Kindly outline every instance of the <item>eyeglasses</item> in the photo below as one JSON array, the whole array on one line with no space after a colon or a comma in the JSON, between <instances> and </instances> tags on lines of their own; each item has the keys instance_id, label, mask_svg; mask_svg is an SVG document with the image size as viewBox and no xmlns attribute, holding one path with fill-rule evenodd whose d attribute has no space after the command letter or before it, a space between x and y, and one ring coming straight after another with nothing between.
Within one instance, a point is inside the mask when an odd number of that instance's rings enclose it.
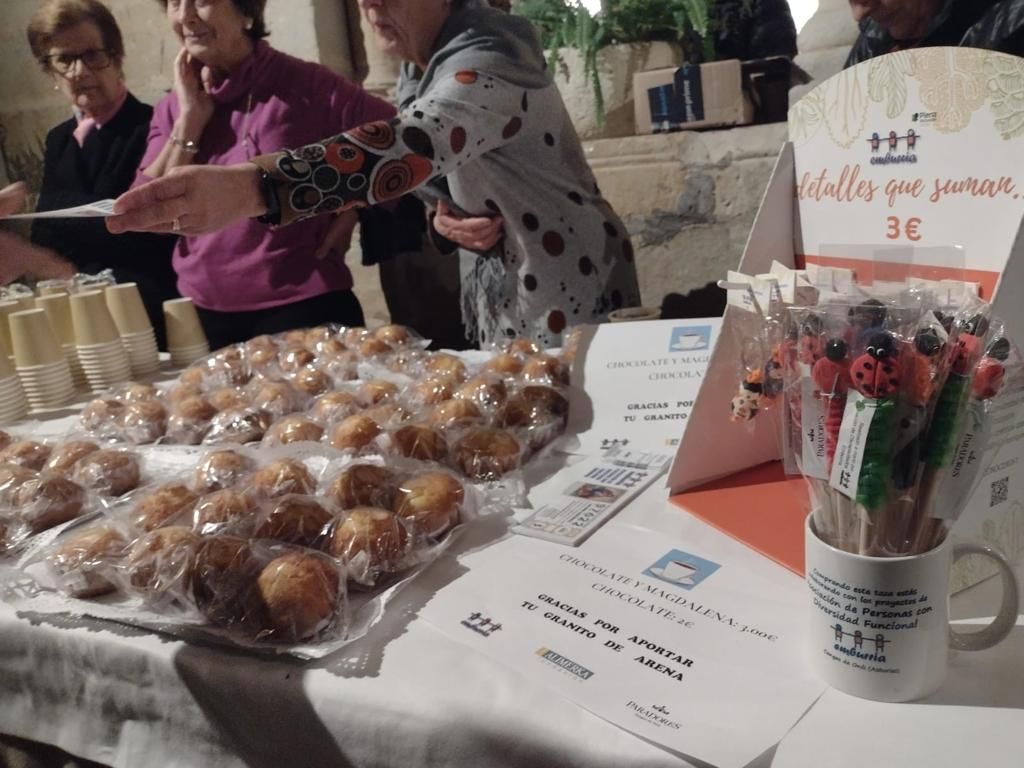
<instances>
[{"instance_id":1,"label":"eyeglasses","mask_svg":"<svg viewBox=\"0 0 1024 768\"><path fill-rule=\"evenodd\" d=\"M82 61L85 66L94 71L104 69L110 66L113 60L109 51L105 49L91 49L78 53L61 53L43 57L41 61L46 68L61 75L66 75L72 71L76 61Z\"/></svg>"}]
</instances>

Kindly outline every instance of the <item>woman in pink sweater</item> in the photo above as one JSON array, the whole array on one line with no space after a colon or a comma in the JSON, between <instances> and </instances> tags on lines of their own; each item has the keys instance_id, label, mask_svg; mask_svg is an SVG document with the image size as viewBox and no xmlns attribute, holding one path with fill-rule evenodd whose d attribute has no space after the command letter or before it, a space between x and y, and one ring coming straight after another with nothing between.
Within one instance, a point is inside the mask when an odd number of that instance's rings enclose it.
<instances>
[{"instance_id":1,"label":"woman in pink sweater","mask_svg":"<svg viewBox=\"0 0 1024 768\"><path fill-rule=\"evenodd\" d=\"M395 108L320 65L293 58L270 47L262 38L268 35L263 18L264 0L159 0L183 48L176 59L174 89L155 108L146 151L136 185L193 164L231 165L282 147L302 146L334 131L393 116ZM213 348L257 335L328 322L363 325L362 309L352 291L352 275L343 260L356 219L355 211L313 219L286 230L273 229L254 221L241 221L213 234L180 237L173 258L180 293L194 301Z\"/></svg>"}]
</instances>

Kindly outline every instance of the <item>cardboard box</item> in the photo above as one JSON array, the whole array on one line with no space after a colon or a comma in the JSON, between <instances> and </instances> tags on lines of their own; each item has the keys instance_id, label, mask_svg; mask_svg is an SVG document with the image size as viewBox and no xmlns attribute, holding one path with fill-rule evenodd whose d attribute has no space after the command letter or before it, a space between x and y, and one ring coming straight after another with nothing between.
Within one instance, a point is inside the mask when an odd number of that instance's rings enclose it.
<instances>
[{"instance_id":1,"label":"cardboard box","mask_svg":"<svg viewBox=\"0 0 1024 768\"><path fill-rule=\"evenodd\" d=\"M665 133L671 131L748 124L754 120L754 106L743 86L742 63L736 59L636 73L633 82L635 118L637 134Z\"/></svg>"},{"instance_id":2,"label":"cardboard box","mask_svg":"<svg viewBox=\"0 0 1024 768\"><path fill-rule=\"evenodd\" d=\"M749 236L738 271L752 275L768 272L775 260L790 268L810 265L855 270L858 282L956 279L976 283L1015 342L1024 344L1024 303L1019 299L1024 280L1024 176L1024 136L1010 118L1000 72L1021 70L1024 60L1004 54L963 48L932 48L903 51L847 69L817 87L790 109L790 141L782 149ZM729 307L667 482L678 505L798 572L803 570L803 521L810 507L803 478L787 478L781 469L778 426L774 417L738 424L729 422L729 403L737 387L740 351L736 337L737 310ZM981 480L953 532L995 546L1016 563L1024 562L1024 393L1008 399L994 429ZM977 86L971 101L959 95L939 101L935 84L964 77ZM968 560L958 563L953 584L962 589L993 574Z\"/></svg>"}]
</instances>

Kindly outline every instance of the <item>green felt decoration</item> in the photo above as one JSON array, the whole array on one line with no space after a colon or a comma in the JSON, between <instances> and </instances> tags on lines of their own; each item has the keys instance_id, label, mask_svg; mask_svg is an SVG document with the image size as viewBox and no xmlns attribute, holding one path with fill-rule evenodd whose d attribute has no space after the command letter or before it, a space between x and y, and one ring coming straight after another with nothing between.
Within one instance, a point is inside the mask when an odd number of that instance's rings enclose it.
<instances>
[{"instance_id":1,"label":"green felt decoration","mask_svg":"<svg viewBox=\"0 0 1024 768\"><path fill-rule=\"evenodd\" d=\"M889 479L891 474L896 422L896 400L892 398L885 398L877 401L865 444L857 488L856 501L869 511L877 510L886 501Z\"/></svg>"},{"instance_id":2,"label":"green felt decoration","mask_svg":"<svg viewBox=\"0 0 1024 768\"><path fill-rule=\"evenodd\" d=\"M950 374L938 398L931 421L925 449L924 460L929 467L941 468L949 464L959 435L966 410L964 406L970 391L970 377L956 374Z\"/></svg>"}]
</instances>

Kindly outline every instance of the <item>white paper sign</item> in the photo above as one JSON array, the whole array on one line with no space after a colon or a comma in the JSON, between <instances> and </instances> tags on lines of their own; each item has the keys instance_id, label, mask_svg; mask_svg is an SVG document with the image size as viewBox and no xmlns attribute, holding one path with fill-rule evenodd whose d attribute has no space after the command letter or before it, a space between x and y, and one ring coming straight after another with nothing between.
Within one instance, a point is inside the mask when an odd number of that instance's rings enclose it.
<instances>
[{"instance_id":1,"label":"white paper sign","mask_svg":"<svg viewBox=\"0 0 1024 768\"><path fill-rule=\"evenodd\" d=\"M685 543L668 541L662 533L616 524L573 550L523 537L513 537L459 561L470 571L435 596L419 615L446 634L547 685L589 711L653 742L720 767L746 765L784 736L824 688L803 665L800 627L806 599L804 582L767 562L738 566L713 553L690 551Z\"/></svg>"},{"instance_id":2,"label":"white paper sign","mask_svg":"<svg viewBox=\"0 0 1024 768\"><path fill-rule=\"evenodd\" d=\"M9 219L47 219L70 218L90 218L105 217L113 215L113 206L115 201L111 198L83 205L64 209L10 215L0 218Z\"/></svg>"},{"instance_id":3,"label":"white paper sign","mask_svg":"<svg viewBox=\"0 0 1024 768\"><path fill-rule=\"evenodd\" d=\"M581 441L577 453L598 455L612 445L633 445L654 451L677 445L696 396L721 326L721 318L603 324L586 330L588 337L582 342L573 371L569 431Z\"/></svg>"}]
</instances>

